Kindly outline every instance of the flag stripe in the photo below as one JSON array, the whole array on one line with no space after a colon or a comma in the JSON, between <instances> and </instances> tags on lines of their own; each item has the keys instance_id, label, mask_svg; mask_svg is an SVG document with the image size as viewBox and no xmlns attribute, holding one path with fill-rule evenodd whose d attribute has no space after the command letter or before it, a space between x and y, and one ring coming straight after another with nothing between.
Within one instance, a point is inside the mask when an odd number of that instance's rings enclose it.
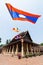
<instances>
[{"instance_id":1,"label":"flag stripe","mask_svg":"<svg viewBox=\"0 0 43 65\"><path fill-rule=\"evenodd\" d=\"M14 12L10 10L9 11L14 21L15 20L23 20L27 21L25 20L30 21L35 23L36 22L38 18L30 16L25 16L24 14L25 18L22 18L18 16L20 15L16 12Z\"/></svg>"},{"instance_id":2,"label":"flag stripe","mask_svg":"<svg viewBox=\"0 0 43 65\"><path fill-rule=\"evenodd\" d=\"M17 9L13 7L8 3L6 3L6 5L8 8L8 9L13 11L14 12L19 12L17 13L22 14L28 16L39 17L41 16L39 15L33 14L25 12L21 10Z\"/></svg>"}]
</instances>

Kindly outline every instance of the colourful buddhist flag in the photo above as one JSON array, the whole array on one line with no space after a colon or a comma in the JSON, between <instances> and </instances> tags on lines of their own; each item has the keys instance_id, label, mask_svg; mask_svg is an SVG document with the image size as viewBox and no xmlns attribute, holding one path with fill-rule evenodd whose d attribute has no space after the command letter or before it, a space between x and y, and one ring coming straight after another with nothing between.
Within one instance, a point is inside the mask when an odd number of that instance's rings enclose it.
<instances>
[{"instance_id":1,"label":"colourful buddhist flag","mask_svg":"<svg viewBox=\"0 0 43 65\"><path fill-rule=\"evenodd\" d=\"M18 28L14 28L12 29L16 32L19 32Z\"/></svg>"},{"instance_id":2,"label":"colourful buddhist flag","mask_svg":"<svg viewBox=\"0 0 43 65\"><path fill-rule=\"evenodd\" d=\"M17 35L17 37L16 35L14 39L18 39L23 38L19 35Z\"/></svg>"},{"instance_id":3,"label":"colourful buddhist flag","mask_svg":"<svg viewBox=\"0 0 43 65\"><path fill-rule=\"evenodd\" d=\"M8 9L13 20L20 20L25 22L26 21L34 23L36 23L37 19L41 16L39 15L33 14L26 12L25 12L14 7L10 4L8 3L6 3L6 5Z\"/></svg>"}]
</instances>

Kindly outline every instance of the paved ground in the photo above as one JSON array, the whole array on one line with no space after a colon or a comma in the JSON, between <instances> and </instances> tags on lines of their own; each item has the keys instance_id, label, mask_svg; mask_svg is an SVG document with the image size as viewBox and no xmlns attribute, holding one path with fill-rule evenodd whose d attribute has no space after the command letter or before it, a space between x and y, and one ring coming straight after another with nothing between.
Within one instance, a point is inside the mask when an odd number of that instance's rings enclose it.
<instances>
[{"instance_id":1,"label":"paved ground","mask_svg":"<svg viewBox=\"0 0 43 65\"><path fill-rule=\"evenodd\" d=\"M0 55L0 65L43 65L43 54L42 56L32 57L27 58L23 58L19 60L18 58L14 56L14 57L9 56L11 55Z\"/></svg>"}]
</instances>

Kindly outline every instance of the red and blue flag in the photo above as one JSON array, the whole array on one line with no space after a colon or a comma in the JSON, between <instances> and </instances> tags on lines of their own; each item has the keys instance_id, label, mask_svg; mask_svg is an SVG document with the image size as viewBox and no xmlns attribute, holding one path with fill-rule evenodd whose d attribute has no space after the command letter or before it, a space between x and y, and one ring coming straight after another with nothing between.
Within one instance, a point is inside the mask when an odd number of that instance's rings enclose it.
<instances>
[{"instance_id":1,"label":"red and blue flag","mask_svg":"<svg viewBox=\"0 0 43 65\"><path fill-rule=\"evenodd\" d=\"M14 7L10 4L8 3L6 3L6 5L8 9L13 20L17 20L26 21L34 23L36 23L37 19L41 16L40 15L28 13L29 12L25 12Z\"/></svg>"}]
</instances>

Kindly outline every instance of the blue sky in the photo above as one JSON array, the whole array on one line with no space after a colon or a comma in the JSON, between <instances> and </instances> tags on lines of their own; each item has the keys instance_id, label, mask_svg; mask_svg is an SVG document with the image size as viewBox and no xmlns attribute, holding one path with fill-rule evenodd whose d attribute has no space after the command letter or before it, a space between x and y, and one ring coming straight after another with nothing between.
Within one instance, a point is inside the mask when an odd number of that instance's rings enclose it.
<instances>
[{"instance_id":1,"label":"blue sky","mask_svg":"<svg viewBox=\"0 0 43 65\"><path fill-rule=\"evenodd\" d=\"M0 44L5 44L6 40L8 39L12 39L13 37L21 32L26 31L28 30L30 34L32 39L33 39L33 42L35 42L39 44L39 43L43 42L43 0L0 0L0 37L2 38L2 42ZM32 13L41 15L41 17L37 20L36 24L33 24L29 22L18 21L12 20L12 19L8 11L6 5L5 7L5 3L9 3L13 5L15 7L24 11ZM19 28L20 32L15 32L11 29L14 28L12 27Z\"/></svg>"}]
</instances>

